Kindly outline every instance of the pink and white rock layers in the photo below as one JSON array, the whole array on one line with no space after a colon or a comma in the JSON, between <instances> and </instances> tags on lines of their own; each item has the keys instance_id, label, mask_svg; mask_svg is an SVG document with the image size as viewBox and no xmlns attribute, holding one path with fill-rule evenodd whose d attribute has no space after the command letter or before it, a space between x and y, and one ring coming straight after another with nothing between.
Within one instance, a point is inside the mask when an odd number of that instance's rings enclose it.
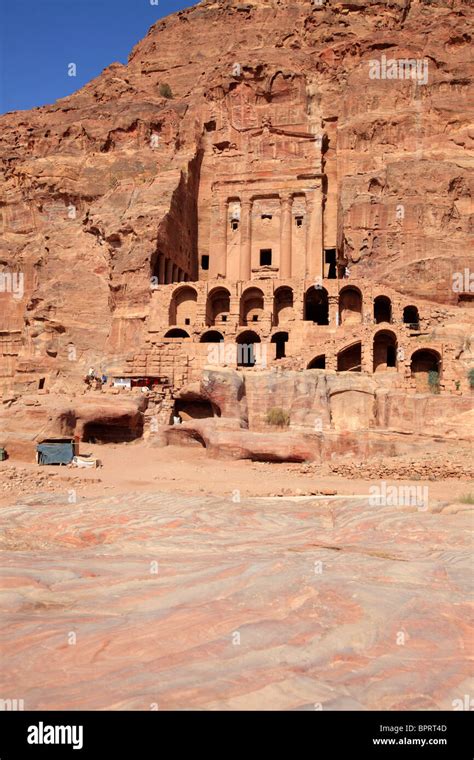
<instances>
[{"instance_id":1,"label":"pink and white rock layers","mask_svg":"<svg viewBox=\"0 0 474 760\"><path fill-rule=\"evenodd\" d=\"M2 510L3 534L2 608L3 638L2 697L24 698L25 709L93 709L134 710L245 709L336 710L453 709L453 701L472 692L469 659L472 611L466 600L470 585L471 519L459 504L457 509L432 505L425 511L414 508L370 507L366 498L334 500L233 500L229 483L229 499L158 494L131 494L70 504L67 497L28 498Z\"/></svg>"}]
</instances>

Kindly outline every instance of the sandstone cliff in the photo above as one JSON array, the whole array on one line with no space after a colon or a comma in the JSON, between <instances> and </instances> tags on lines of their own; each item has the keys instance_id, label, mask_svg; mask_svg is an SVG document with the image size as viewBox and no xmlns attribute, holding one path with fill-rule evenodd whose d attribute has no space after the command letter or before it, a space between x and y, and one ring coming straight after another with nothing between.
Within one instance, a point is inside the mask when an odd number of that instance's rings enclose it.
<instances>
[{"instance_id":1,"label":"sandstone cliff","mask_svg":"<svg viewBox=\"0 0 474 760\"><path fill-rule=\"evenodd\" d=\"M246 108L270 99L284 108L305 108L312 131L324 135L325 244L336 247L355 271L403 291L443 302L453 301L452 273L470 265L468 238L473 219L469 176L473 133L469 121L468 94L472 71L469 2L454 0L401 0L316 3L269 0L249 3L206 2L157 22L132 52L127 66L115 63L76 94L45 107L3 116L0 121L0 215L2 234L0 261L4 272L24 273L24 298L14 299L11 292L2 292L0 379L5 387L15 375L26 380L46 371L62 378L81 373L89 362L105 361L119 346L134 349L141 338L150 298L150 262L163 247L196 271L198 236L197 199L203 157L210 151L226 154L231 169L234 149L228 140L228 101ZM381 57L427 61L427 83L369 78L370 62Z\"/></svg>"}]
</instances>

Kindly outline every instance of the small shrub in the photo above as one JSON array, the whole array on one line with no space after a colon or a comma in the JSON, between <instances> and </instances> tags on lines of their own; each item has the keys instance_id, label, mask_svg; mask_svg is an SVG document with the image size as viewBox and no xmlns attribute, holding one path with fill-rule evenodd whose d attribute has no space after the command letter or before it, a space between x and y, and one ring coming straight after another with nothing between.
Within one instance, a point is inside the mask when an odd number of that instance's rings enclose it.
<instances>
[{"instance_id":1,"label":"small shrub","mask_svg":"<svg viewBox=\"0 0 474 760\"><path fill-rule=\"evenodd\" d=\"M458 500L460 503L474 505L474 494L472 493L467 493L469 494L464 494L460 496Z\"/></svg>"},{"instance_id":2,"label":"small shrub","mask_svg":"<svg viewBox=\"0 0 474 760\"><path fill-rule=\"evenodd\" d=\"M431 370L428 374L428 384L432 393L438 394L440 392L439 377L439 372L435 370Z\"/></svg>"},{"instance_id":3,"label":"small shrub","mask_svg":"<svg viewBox=\"0 0 474 760\"><path fill-rule=\"evenodd\" d=\"M280 408L273 408L268 411L267 415L266 420L268 424L273 425L280 427L284 427L288 426L290 421L290 417L289 413Z\"/></svg>"},{"instance_id":4,"label":"small shrub","mask_svg":"<svg viewBox=\"0 0 474 760\"><path fill-rule=\"evenodd\" d=\"M468 375L468 379L470 387L472 390L474 387L474 367L473 367L469 370Z\"/></svg>"},{"instance_id":5,"label":"small shrub","mask_svg":"<svg viewBox=\"0 0 474 760\"><path fill-rule=\"evenodd\" d=\"M161 96L170 99L174 98L173 97L172 91L170 85L166 83L160 84L159 91L159 92Z\"/></svg>"}]
</instances>

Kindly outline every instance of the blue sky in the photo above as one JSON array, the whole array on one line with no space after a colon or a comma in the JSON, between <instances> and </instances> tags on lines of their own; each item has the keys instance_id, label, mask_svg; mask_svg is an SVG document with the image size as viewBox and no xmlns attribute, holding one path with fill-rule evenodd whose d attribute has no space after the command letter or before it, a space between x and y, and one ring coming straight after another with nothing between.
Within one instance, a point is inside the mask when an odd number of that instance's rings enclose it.
<instances>
[{"instance_id":1,"label":"blue sky","mask_svg":"<svg viewBox=\"0 0 474 760\"><path fill-rule=\"evenodd\" d=\"M150 26L158 19L194 4L196 0L158 0L158 5L151 3L155 0L0 0L0 113L31 108L50 103L75 91L95 77L109 64L117 61L125 63L132 48L147 32ZM77 65L77 77L68 77L68 65L71 61Z\"/></svg>"}]
</instances>

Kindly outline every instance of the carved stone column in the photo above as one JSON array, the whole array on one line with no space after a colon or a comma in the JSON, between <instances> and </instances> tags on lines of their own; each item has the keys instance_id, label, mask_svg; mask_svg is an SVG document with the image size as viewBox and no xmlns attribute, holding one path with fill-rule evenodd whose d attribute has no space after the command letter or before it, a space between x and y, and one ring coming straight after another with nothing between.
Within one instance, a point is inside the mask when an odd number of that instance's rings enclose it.
<instances>
[{"instance_id":1,"label":"carved stone column","mask_svg":"<svg viewBox=\"0 0 474 760\"><path fill-rule=\"evenodd\" d=\"M322 231L322 220L321 193L320 188L313 188L307 198L307 229L306 252L306 276L311 279L323 278L324 274L323 269Z\"/></svg>"},{"instance_id":2,"label":"carved stone column","mask_svg":"<svg viewBox=\"0 0 474 760\"><path fill-rule=\"evenodd\" d=\"M172 283L173 263L171 259L166 260L166 268L165 283L168 284Z\"/></svg>"},{"instance_id":3,"label":"carved stone column","mask_svg":"<svg viewBox=\"0 0 474 760\"><path fill-rule=\"evenodd\" d=\"M164 284L166 280L165 281L166 276L165 265L166 263L165 258L163 254L159 254L159 271L158 276L159 284Z\"/></svg>"},{"instance_id":4,"label":"carved stone column","mask_svg":"<svg viewBox=\"0 0 474 760\"><path fill-rule=\"evenodd\" d=\"M314 206L314 202L311 196L307 196L306 201L306 240L305 263L305 279L315 279L312 271L312 223Z\"/></svg>"},{"instance_id":5,"label":"carved stone column","mask_svg":"<svg viewBox=\"0 0 474 760\"><path fill-rule=\"evenodd\" d=\"M227 201L222 198L217 198L212 205L211 220L211 228L209 254L209 276L216 279L218 275L226 276L227 260L227 227L228 223L227 214Z\"/></svg>"},{"instance_id":6,"label":"carved stone column","mask_svg":"<svg viewBox=\"0 0 474 760\"><path fill-rule=\"evenodd\" d=\"M331 327L335 327L339 326L339 320L338 322L339 314L339 297L336 295L331 295L328 297L329 315L329 323Z\"/></svg>"},{"instance_id":7,"label":"carved stone column","mask_svg":"<svg viewBox=\"0 0 474 760\"><path fill-rule=\"evenodd\" d=\"M249 199L242 199L241 204L241 254L240 277L241 281L251 280L251 244L252 230L251 219L252 201Z\"/></svg>"},{"instance_id":8,"label":"carved stone column","mask_svg":"<svg viewBox=\"0 0 474 760\"><path fill-rule=\"evenodd\" d=\"M292 232L292 205L293 199L291 195L281 199L280 235L280 278L283 279L291 277L291 254Z\"/></svg>"}]
</instances>

